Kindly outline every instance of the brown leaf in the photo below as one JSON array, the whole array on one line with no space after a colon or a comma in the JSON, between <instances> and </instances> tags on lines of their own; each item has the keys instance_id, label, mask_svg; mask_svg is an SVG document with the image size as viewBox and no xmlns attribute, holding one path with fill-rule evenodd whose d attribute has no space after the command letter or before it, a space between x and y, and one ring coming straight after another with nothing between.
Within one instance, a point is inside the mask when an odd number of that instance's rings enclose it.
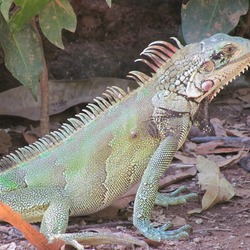
<instances>
[{"instance_id":1,"label":"brown leaf","mask_svg":"<svg viewBox=\"0 0 250 250\"><path fill-rule=\"evenodd\" d=\"M174 157L179 160L182 161L183 164L192 165L196 164L197 160L195 157L186 156L186 155L179 151L176 152Z\"/></svg>"},{"instance_id":2,"label":"brown leaf","mask_svg":"<svg viewBox=\"0 0 250 250\"><path fill-rule=\"evenodd\" d=\"M24 236L33 246L37 247L38 250L58 250L62 247L64 243L61 241L57 241L51 244L48 244L48 242L46 238L43 234L39 232L27 222L23 220L21 215L19 213L15 212L7 205L1 202L0 203L0 220L8 222L22 232Z\"/></svg>"},{"instance_id":3,"label":"brown leaf","mask_svg":"<svg viewBox=\"0 0 250 250\"><path fill-rule=\"evenodd\" d=\"M201 155L215 154L228 153L232 153L241 151L242 149L247 150L249 150L250 148L249 141L245 140L245 141L242 140L241 142L233 141L232 142L228 141L229 142L225 141L217 140L216 141L212 141L198 145L196 149L195 148L195 153Z\"/></svg>"},{"instance_id":4,"label":"brown leaf","mask_svg":"<svg viewBox=\"0 0 250 250\"><path fill-rule=\"evenodd\" d=\"M33 134L29 131L25 132L24 131L23 136L24 138L27 143L29 144L33 143L38 140L38 137L34 134Z\"/></svg>"},{"instance_id":5,"label":"brown leaf","mask_svg":"<svg viewBox=\"0 0 250 250\"><path fill-rule=\"evenodd\" d=\"M221 175L219 167L213 161L209 160L204 157L198 155L197 160L197 168L199 172L198 175L199 184L201 185L202 190L206 190L206 191L202 199L202 208L195 209L191 211L189 211L189 214L194 213L198 213L207 209L211 207L220 202L224 202L227 201L232 198L235 194L233 186Z\"/></svg>"},{"instance_id":6,"label":"brown leaf","mask_svg":"<svg viewBox=\"0 0 250 250\"><path fill-rule=\"evenodd\" d=\"M107 86L112 86L114 85L126 89L128 88L133 89L138 85L133 81L125 79L111 78L104 78L98 77L96 78L91 78L80 80L57 80L49 81L49 91L50 95L49 104L49 115L57 114L75 105L82 103L86 103L93 102L94 98L101 95L106 90ZM38 101L36 102L33 97L31 93L28 89L23 86L19 86L21 87L14 88L1 93L0 94L0 115L20 116L32 120L36 120L36 121L40 119L40 97L38 94ZM18 103L16 100L15 96L18 96ZM40 94L40 91L36 92Z\"/></svg>"},{"instance_id":7,"label":"brown leaf","mask_svg":"<svg viewBox=\"0 0 250 250\"><path fill-rule=\"evenodd\" d=\"M226 166L234 162L236 162L240 159L246 155L247 155L247 152L242 150L243 151L239 151L238 153L239 154L233 155L230 157L224 157L220 155L216 155L212 154L213 155L208 155L207 158L215 162L218 167L221 167Z\"/></svg>"},{"instance_id":8,"label":"brown leaf","mask_svg":"<svg viewBox=\"0 0 250 250\"><path fill-rule=\"evenodd\" d=\"M196 167L191 167L189 168L184 170L176 173L173 175L168 175L160 180L160 183L159 188L161 189L172 184L185 179L192 177L196 175L197 171Z\"/></svg>"},{"instance_id":9,"label":"brown leaf","mask_svg":"<svg viewBox=\"0 0 250 250\"><path fill-rule=\"evenodd\" d=\"M245 136L246 131L240 131L236 129L226 129L226 132L228 136L235 136L244 138L246 135Z\"/></svg>"},{"instance_id":10,"label":"brown leaf","mask_svg":"<svg viewBox=\"0 0 250 250\"><path fill-rule=\"evenodd\" d=\"M213 118L210 120L212 125L213 125L215 131L215 135L218 136L227 136L225 129L223 127L223 121L222 121L217 118Z\"/></svg>"}]
</instances>

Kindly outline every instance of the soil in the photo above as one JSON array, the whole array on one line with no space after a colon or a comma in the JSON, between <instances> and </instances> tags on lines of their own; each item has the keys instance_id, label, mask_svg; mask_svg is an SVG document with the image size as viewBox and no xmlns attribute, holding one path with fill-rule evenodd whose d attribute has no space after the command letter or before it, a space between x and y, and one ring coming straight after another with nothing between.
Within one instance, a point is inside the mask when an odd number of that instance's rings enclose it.
<instances>
[{"instance_id":1,"label":"soil","mask_svg":"<svg viewBox=\"0 0 250 250\"><path fill-rule=\"evenodd\" d=\"M180 11L182 1L178 0L167 1L161 0L134 1L130 0L114 1L112 9L108 8L104 0L72 0L72 4L78 17L78 25L77 30L74 34L64 31L63 36L65 50L58 49L52 45L44 38L45 53L48 65L50 79L79 79L98 76L124 78L129 71L136 69L143 70L143 66L132 63L149 43L156 40L167 40L172 36L178 36L181 22ZM193 229L189 238L184 240L166 241L159 243L148 241L133 227L130 219L131 215L132 203L122 215L108 220L97 220L93 218L85 219L96 230L110 230L114 232L124 232L145 240L149 243L151 249L168 249L172 250L193 249L201 250L205 249L228 250L240 249L245 250L250 249L250 173L245 170L237 162L223 168L222 172L226 178L235 187L236 196L226 203L216 205L210 209L201 213L189 216L186 211L202 206L200 204L203 193L197 183L197 176L186 179L171 186L171 190L181 185L186 185L190 191L199 193L199 198L184 205L171 206L167 209L157 206L154 210L154 220L158 220L160 225L163 221L174 220L174 226L178 227L184 223L190 224ZM218 103L213 105L210 111L212 117L216 117L222 120L226 120L225 127L233 127L237 124L245 123L245 129L249 131L250 115L250 108L242 108L240 112L233 108L229 110L227 105ZM6 223L1 223L0 228L0 250L9 249L35 249L23 238L22 234ZM0 63L0 75L1 81L0 92L19 85L5 68L3 63ZM35 124L30 121L19 118L1 117L0 128L12 128L22 124ZM13 150L26 144L22 136L12 133ZM86 249L132 249L128 247L120 246L101 245L96 247L86 245ZM69 231L82 230L85 226L78 226L82 219L77 218L70 221ZM232 92L228 91L226 95L231 97ZM246 76L245 81L250 81ZM222 154L227 157L227 152ZM192 136L197 135L195 131Z\"/></svg>"}]
</instances>

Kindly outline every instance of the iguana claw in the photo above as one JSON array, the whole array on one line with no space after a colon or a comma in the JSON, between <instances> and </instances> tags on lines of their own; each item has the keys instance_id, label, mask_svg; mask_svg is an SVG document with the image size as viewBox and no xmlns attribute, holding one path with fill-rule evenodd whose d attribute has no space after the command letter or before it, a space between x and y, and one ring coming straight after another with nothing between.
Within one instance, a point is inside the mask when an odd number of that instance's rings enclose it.
<instances>
[{"instance_id":1,"label":"iguana claw","mask_svg":"<svg viewBox=\"0 0 250 250\"><path fill-rule=\"evenodd\" d=\"M167 229L169 229L170 225L169 223L165 224L162 226L158 228L155 228L149 223L150 222L145 220L140 222L140 225L137 225L138 229L139 227L141 231L144 236L154 241L161 242L159 241L166 240L174 240L178 239L187 238L189 235L190 234L186 231L190 231L192 227L189 225L185 225L177 229L168 231L164 231Z\"/></svg>"},{"instance_id":2,"label":"iguana claw","mask_svg":"<svg viewBox=\"0 0 250 250\"><path fill-rule=\"evenodd\" d=\"M169 205L175 205L182 204L186 203L189 199L196 198L199 196L195 193L192 193L179 196L176 195L178 195L182 192L187 190L186 186L182 186L177 189L169 194L161 193L157 193L157 195L155 203L156 205L160 205L166 207Z\"/></svg>"}]
</instances>

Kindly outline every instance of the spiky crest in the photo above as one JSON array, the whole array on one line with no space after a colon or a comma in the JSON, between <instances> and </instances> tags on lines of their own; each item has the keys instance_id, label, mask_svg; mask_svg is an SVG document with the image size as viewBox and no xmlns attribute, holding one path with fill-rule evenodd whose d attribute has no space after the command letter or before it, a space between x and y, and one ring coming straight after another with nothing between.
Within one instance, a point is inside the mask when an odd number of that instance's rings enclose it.
<instances>
[{"instance_id":1,"label":"spiky crest","mask_svg":"<svg viewBox=\"0 0 250 250\"><path fill-rule=\"evenodd\" d=\"M167 42L163 41L158 41L151 43L148 47L143 50L140 55L142 55L146 57L146 59L142 58L135 60L135 62L142 62L146 64L148 66L155 72L168 60L172 57L172 55L178 51L178 48ZM126 76L133 79L141 86L145 84L151 77L139 71L132 71ZM177 44L180 48L180 42L177 42Z\"/></svg>"},{"instance_id":2,"label":"spiky crest","mask_svg":"<svg viewBox=\"0 0 250 250\"><path fill-rule=\"evenodd\" d=\"M32 158L60 144L63 140L67 138L89 123L102 113L121 100L131 91L126 92L118 87L114 86L112 87L108 87L106 91L102 94L106 99L102 97L97 97L94 99L95 103L91 103L87 105L87 109L83 109L81 113L75 115L75 118L69 118L68 120L71 124L63 123L61 127L56 131L51 132L47 135L30 145L17 149L16 151L5 156L0 161L0 172L1 172L8 168L12 168L19 164ZM164 62L168 60L179 49L171 44L163 41L157 41L150 44L141 54L145 56L148 59L137 59L136 61L144 62L147 65L155 72L162 66ZM128 77L133 78L141 87L152 78L151 77L139 71L130 71Z\"/></svg>"},{"instance_id":3,"label":"spiky crest","mask_svg":"<svg viewBox=\"0 0 250 250\"><path fill-rule=\"evenodd\" d=\"M56 131L51 132L47 135L39 139L35 142L27 146L18 149L13 153L7 155L0 159L0 172L1 172L7 169L15 167L17 165L29 160L46 151L60 144L63 140L67 138L89 123L109 108L124 98L127 94L125 91L118 87L114 86L112 87L108 87L106 91L102 94L109 100L107 100L102 97L97 97L94 99L95 103L91 103L87 105L87 109L83 109L81 113L77 114L74 118L68 118L69 123L63 123L61 127Z\"/></svg>"}]
</instances>

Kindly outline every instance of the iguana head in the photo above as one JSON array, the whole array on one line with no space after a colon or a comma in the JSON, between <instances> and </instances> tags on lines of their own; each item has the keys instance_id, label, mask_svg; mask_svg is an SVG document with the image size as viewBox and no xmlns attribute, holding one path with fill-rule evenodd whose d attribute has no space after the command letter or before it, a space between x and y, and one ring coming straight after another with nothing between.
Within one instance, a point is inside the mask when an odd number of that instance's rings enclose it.
<instances>
[{"instance_id":1,"label":"iguana head","mask_svg":"<svg viewBox=\"0 0 250 250\"><path fill-rule=\"evenodd\" d=\"M186 49L190 54L190 58L186 57L189 61L190 65L190 69L187 68L186 75L185 89L181 90L182 94L197 102L201 102L205 98L210 102L222 88L234 79L248 68L250 64L250 41L246 39L238 37L232 37L225 34L217 34L209 38L203 40L199 43L188 45L183 48L184 55Z\"/></svg>"},{"instance_id":2,"label":"iguana head","mask_svg":"<svg viewBox=\"0 0 250 250\"><path fill-rule=\"evenodd\" d=\"M192 107L192 119L197 126L206 130L208 126L209 122L207 111L207 104L219 93L221 89L243 72L250 66L250 41L246 39L238 37L232 37L225 34L217 34L209 38L205 39L198 43L191 44L183 47L175 37L179 49L169 43L162 41L157 41L150 44L140 55L147 57L136 60L147 64L155 73L150 77L139 71L132 71L129 76L135 79L139 85L153 85L156 89L179 94L189 100Z\"/></svg>"},{"instance_id":3,"label":"iguana head","mask_svg":"<svg viewBox=\"0 0 250 250\"><path fill-rule=\"evenodd\" d=\"M145 63L155 72L151 78L141 72L135 71L130 72L129 77L133 78L141 85L145 85L149 82L155 81L156 86L160 89L166 89L169 91L177 93L196 103L200 103L205 100L207 102L211 101L222 88L247 69L250 64L250 41L246 39L238 37L233 37L221 33L205 39L198 43L191 44L183 47L177 39L175 39L180 49L164 41L157 41L150 44L141 54L147 57L146 59L138 59L135 61L140 61Z\"/></svg>"}]
</instances>

